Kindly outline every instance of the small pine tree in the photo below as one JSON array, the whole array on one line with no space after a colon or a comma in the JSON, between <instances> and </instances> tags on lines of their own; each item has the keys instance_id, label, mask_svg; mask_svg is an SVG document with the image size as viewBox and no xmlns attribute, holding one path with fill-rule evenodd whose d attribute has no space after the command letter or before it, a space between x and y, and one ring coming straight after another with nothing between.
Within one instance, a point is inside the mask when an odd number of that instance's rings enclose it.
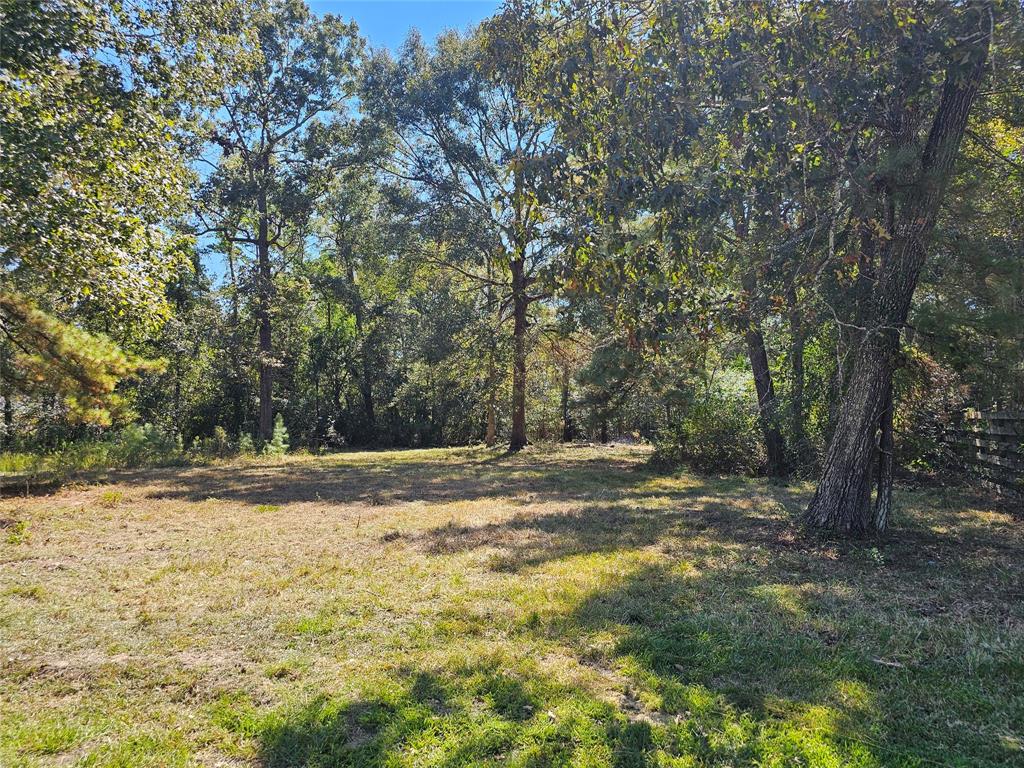
<instances>
[{"instance_id":1,"label":"small pine tree","mask_svg":"<svg viewBox=\"0 0 1024 768\"><path fill-rule=\"evenodd\" d=\"M239 437L238 448L238 452L242 455L251 455L255 453L255 447L253 439L249 434L244 433Z\"/></svg>"},{"instance_id":2,"label":"small pine tree","mask_svg":"<svg viewBox=\"0 0 1024 768\"><path fill-rule=\"evenodd\" d=\"M289 447L288 441L289 437L282 415L278 413L275 418L273 432L271 440L265 444L263 450L264 454L274 456L284 455L287 451Z\"/></svg>"},{"instance_id":3,"label":"small pine tree","mask_svg":"<svg viewBox=\"0 0 1024 768\"><path fill-rule=\"evenodd\" d=\"M230 441L227 432L223 426L218 425L214 428L213 435L211 442L211 448L213 453L217 456L226 456L230 454L231 450Z\"/></svg>"}]
</instances>

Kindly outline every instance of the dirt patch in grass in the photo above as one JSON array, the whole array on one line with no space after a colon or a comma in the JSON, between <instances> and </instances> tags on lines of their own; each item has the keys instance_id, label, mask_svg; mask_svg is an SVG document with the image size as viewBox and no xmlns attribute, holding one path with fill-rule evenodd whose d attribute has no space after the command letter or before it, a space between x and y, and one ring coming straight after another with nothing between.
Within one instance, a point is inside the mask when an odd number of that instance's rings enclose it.
<instances>
[{"instance_id":1,"label":"dirt patch in grass","mask_svg":"<svg viewBox=\"0 0 1024 768\"><path fill-rule=\"evenodd\" d=\"M104 483L0 502L0 585L0 765L198 765L305 766L1020 765L1024 759L1024 533L1021 522L983 496L919 490L899 494L895 529L885 539L845 542L808 535L794 523L810 489L743 479L652 472L642 448L533 448L511 457L483 449L370 452L111 474Z\"/></svg>"}]
</instances>

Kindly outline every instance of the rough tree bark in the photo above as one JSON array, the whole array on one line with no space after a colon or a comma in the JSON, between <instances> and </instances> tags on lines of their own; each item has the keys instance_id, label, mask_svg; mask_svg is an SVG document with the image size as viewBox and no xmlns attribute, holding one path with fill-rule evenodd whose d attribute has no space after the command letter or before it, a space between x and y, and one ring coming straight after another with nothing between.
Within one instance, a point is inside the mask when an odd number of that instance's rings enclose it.
<instances>
[{"instance_id":1,"label":"rough tree bark","mask_svg":"<svg viewBox=\"0 0 1024 768\"><path fill-rule=\"evenodd\" d=\"M873 524L875 530L881 532L886 529L891 515L892 501L892 490L895 466L894 449L894 407L893 386L891 378L883 398L881 419L878 458L878 486L875 504Z\"/></svg>"},{"instance_id":2,"label":"rough tree bark","mask_svg":"<svg viewBox=\"0 0 1024 768\"><path fill-rule=\"evenodd\" d=\"M871 512L871 482L878 443L878 432L890 388L899 348L899 333L907 318L917 281L926 258L926 248L982 77L987 59L991 33L990 17L984 13L966 66L949 66L940 99L921 158L920 171L895 218L891 238L883 247L877 281L871 298L871 324L859 345L833 435L827 451L819 484L804 518L812 526L848 533L864 533L875 525Z\"/></svg>"},{"instance_id":3,"label":"rough tree bark","mask_svg":"<svg viewBox=\"0 0 1024 768\"><path fill-rule=\"evenodd\" d=\"M526 290L525 267L523 258L516 258L511 261L512 283L513 339L512 424L509 451L518 451L527 445L525 407L526 383L526 349L527 315L529 301Z\"/></svg>"}]
</instances>

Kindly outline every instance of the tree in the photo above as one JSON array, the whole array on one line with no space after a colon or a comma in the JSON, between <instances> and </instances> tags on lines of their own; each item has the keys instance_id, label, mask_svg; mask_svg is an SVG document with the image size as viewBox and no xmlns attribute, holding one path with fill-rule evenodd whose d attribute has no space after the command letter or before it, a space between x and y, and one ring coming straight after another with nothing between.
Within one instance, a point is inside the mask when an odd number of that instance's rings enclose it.
<instances>
[{"instance_id":1,"label":"tree","mask_svg":"<svg viewBox=\"0 0 1024 768\"><path fill-rule=\"evenodd\" d=\"M110 422L115 387L120 378L148 367L106 338L113 326L122 329L121 336L154 329L169 315L163 285L188 264L188 236L170 225L183 212L190 176L188 156L192 109L204 99L218 61L234 52L234 45L219 34L232 23L236 4L156 1L144 8L109 2L82 4L13 0L0 5L0 140L5 156L0 168L0 296L0 323L7 342L19 354L7 354L5 397L9 402L11 387L35 386L43 379L71 405L70 415L101 423Z\"/></svg>"},{"instance_id":2,"label":"tree","mask_svg":"<svg viewBox=\"0 0 1024 768\"><path fill-rule=\"evenodd\" d=\"M347 104L355 89L355 67L363 45L354 27L331 15L315 18L301 0L274 0L256 9L246 20L259 44L258 55L220 93L216 111L210 119L210 154L205 161L213 167L195 206L202 234L217 234L227 242L251 248L254 262L251 279L245 282L254 298L257 325L259 395L258 434L263 441L271 439L273 427L273 380L277 363L273 341L273 317L275 262L284 269L287 256L302 251L307 225L334 159L327 154L344 150L349 123L346 117Z\"/></svg>"},{"instance_id":3,"label":"tree","mask_svg":"<svg viewBox=\"0 0 1024 768\"><path fill-rule=\"evenodd\" d=\"M767 141L783 113L788 126L791 116L787 101L774 108L775 91L761 80L766 68L756 48L773 33L765 12L749 7L744 14L718 16L697 3L609 3L594 7L569 0L548 16L540 3L509 6L504 27L527 29L536 72L530 78L536 107L554 119L556 141L566 149L550 172L560 186L560 201L584 211L577 214L576 263L565 270L569 282L590 281L593 291L633 293L627 302L637 309L628 319L643 341L654 341L673 324L706 324L714 311L745 339L760 413L769 473L782 476L789 469L780 409L763 329L770 294L761 278L778 237L772 230L790 169L784 143ZM731 58L740 59L728 69L720 65Z\"/></svg>"},{"instance_id":4,"label":"tree","mask_svg":"<svg viewBox=\"0 0 1024 768\"><path fill-rule=\"evenodd\" d=\"M311 279L325 306L325 342L332 332L332 324L342 321L342 313L351 320L351 352L333 364L345 367L351 380L357 383L363 411L361 424L352 437L359 443L372 443L377 439L378 411L375 383L387 375L388 342L400 309L399 295L409 291L415 260L413 256L417 243L408 210L412 206L406 190L388 187L380 183L371 167L359 165L336 175L327 194L321 202L318 223L321 255L309 266Z\"/></svg>"},{"instance_id":5,"label":"tree","mask_svg":"<svg viewBox=\"0 0 1024 768\"><path fill-rule=\"evenodd\" d=\"M865 326L858 329L860 339L832 439L829 444L818 486L806 513L806 520L814 526L850 532L884 529L890 515L893 468L892 443L892 377L898 361L901 331L907 320L917 283L927 257L927 247L953 170L972 107L985 74L994 22L992 4L982 3L938 17L929 48L907 50L905 54L932 54L917 62L937 61L944 71L940 84L910 64L893 91L887 128L888 150L900 161L886 184L885 225L867 245L877 254L876 269L866 304ZM871 508L871 487L877 461L878 490L873 514ZM930 124L922 142L920 126L930 115ZM913 35L897 36L898 42L918 42ZM922 107L920 101L935 103L933 108Z\"/></svg>"},{"instance_id":6,"label":"tree","mask_svg":"<svg viewBox=\"0 0 1024 768\"><path fill-rule=\"evenodd\" d=\"M557 141L569 148L561 173L572 195L586 199L593 223L579 252L602 291L621 274L655 287L636 291L639 320L646 313L656 338L679 303L664 298L674 290L725 292L723 309L744 327L770 465L781 469L784 456L778 401L763 328L771 315L786 315L791 328L791 433L802 445L804 404L805 301L831 311L839 346L832 399L839 405L827 429L834 433L819 489L806 519L816 524L850 530L869 528L870 473L881 473L877 521L887 518L892 429L880 416L889 413L891 371L931 233L984 66L988 45L979 25L1010 27L1017 15L987 3L920 7L902 3L840 3L804 11L782 2L743 7L743 13L719 13L699 3L589 4L568 0L548 14L548 4L513 4L508 11L536 36L532 65L543 71L534 101L557 121ZM670 268L662 258L635 259L635 253L654 255L660 247L668 251ZM611 256L604 268L591 263L601 253ZM705 313L686 313L704 324Z\"/></svg>"},{"instance_id":7,"label":"tree","mask_svg":"<svg viewBox=\"0 0 1024 768\"><path fill-rule=\"evenodd\" d=\"M526 446L526 385L530 305L547 297L543 272L556 246L552 234L554 220L539 198L539 178L533 171L533 165L550 150L548 125L536 119L512 84L493 65L481 35L465 38L451 32L438 39L435 52L431 55L417 36L410 37L397 61L382 51L367 65L362 98L368 115L375 120L380 132L376 138L388 147L386 171L413 184L429 200L432 211L431 240L436 244L427 257L473 281L498 304L498 317L512 322L512 420L510 450ZM475 237L476 255L469 260L456 261L451 254L467 250L454 242Z\"/></svg>"}]
</instances>

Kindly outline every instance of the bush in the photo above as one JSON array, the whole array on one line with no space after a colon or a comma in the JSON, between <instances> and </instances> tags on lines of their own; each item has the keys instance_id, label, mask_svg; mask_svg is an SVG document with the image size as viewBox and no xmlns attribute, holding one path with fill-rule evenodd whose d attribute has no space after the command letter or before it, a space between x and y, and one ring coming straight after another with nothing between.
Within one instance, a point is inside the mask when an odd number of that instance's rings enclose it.
<instances>
[{"instance_id":1,"label":"bush","mask_svg":"<svg viewBox=\"0 0 1024 768\"><path fill-rule=\"evenodd\" d=\"M239 454L245 456L250 456L255 454L255 446L252 436L244 432L239 438L238 449Z\"/></svg>"},{"instance_id":2,"label":"bush","mask_svg":"<svg viewBox=\"0 0 1024 768\"><path fill-rule=\"evenodd\" d=\"M234 454L236 449L223 426L216 426L212 436L198 439L194 442L190 453L196 457L210 457L223 458Z\"/></svg>"},{"instance_id":3,"label":"bush","mask_svg":"<svg viewBox=\"0 0 1024 768\"><path fill-rule=\"evenodd\" d=\"M0 472L23 475L26 483L59 481L75 473L111 469L153 466L182 463L186 457L179 437L170 434L151 424L136 424L108 434L99 439L83 440L66 444L51 452L35 454L6 454L0 457Z\"/></svg>"},{"instance_id":4,"label":"bush","mask_svg":"<svg viewBox=\"0 0 1024 768\"><path fill-rule=\"evenodd\" d=\"M126 426L112 441L108 455L108 465L129 468L179 462L183 459L183 449L180 436L172 435L151 424Z\"/></svg>"},{"instance_id":5,"label":"bush","mask_svg":"<svg viewBox=\"0 0 1024 768\"><path fill-rule=\"evenodd\" d=\"M654 463L667 466L686 464L702 472L756 472L763 467L765 460L758 417L747 399L733 393L717 392L701 401L691 404L682 420L662 430L655 443Z\"/></svg>"}]
</instances>

